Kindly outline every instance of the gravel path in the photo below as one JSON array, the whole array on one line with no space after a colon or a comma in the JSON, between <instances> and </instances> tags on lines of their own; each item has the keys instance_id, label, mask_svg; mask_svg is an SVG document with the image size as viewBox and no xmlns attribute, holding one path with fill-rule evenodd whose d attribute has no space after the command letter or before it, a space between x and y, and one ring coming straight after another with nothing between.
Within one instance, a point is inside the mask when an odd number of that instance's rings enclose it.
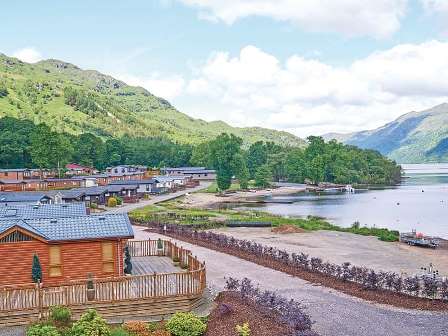
<instances>
[{"instance_id":1,"label":"gravel path","mask_svg":"<svg viewBox=\"0 0 448 336\"><path fill-rule=\"evenodd\" d=\"M144 207L148 205L153 205L162 202L174 199L182 196L188 193L192 193L200 190L208 188L211 184L211 182L201 182L199 186L192 188L185 189L177 192L159 195L152 196L150 200L143 200L137 203L129 203L117 208L110 208L103 212L98 214L108 214L127 213L133 210Z\"/></svg>"},{"instance_id":2,"label":"gravel path","mask_svg":"<svg viewBox=\"0 0 448 336\"><path fill-rule=\"evenodd\" d=\"M225 254L183 242L178 242L183 246L191 250L201 260L205 260L207 267L207 277L209 284L219 289L223 288L225 281L224 276L239 278L248 277L258 283L265 289L276 290L283 295L302 301L305 305L309 314L316 323L314 329L324 336L392 336L398 335L415 336L448 336L448 314L403 310L391 307L374 304L340 293L335 290L309 284L305 281L277 271ZM146 232L140 227L134 227L136 239L156 239L164 236Z\"/></svg>"}]
</instances>

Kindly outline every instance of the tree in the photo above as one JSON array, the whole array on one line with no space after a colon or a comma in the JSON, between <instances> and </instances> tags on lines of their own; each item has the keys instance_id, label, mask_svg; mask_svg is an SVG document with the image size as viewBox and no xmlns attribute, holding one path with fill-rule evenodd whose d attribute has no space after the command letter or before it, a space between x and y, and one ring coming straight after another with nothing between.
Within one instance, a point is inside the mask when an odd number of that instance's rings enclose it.
<instances>
[{"instance_id":1,"label":"tree","mask_svg":"<svg viewBox=\"0 0 448 336\"><path fill-rule=\"evenodd\" d=\"M216 171L217 175L217 182L219 190L226 190L230 188L232 176L234 176L235 156L240 153L240 148L242 144L242 139L232 134L230 135L223 133L214 140L210 142L210 155L213 167Z\"/></svg>"},{"instance_id":2,"label":"tree","mask_svg":"<svg viewBox=\"0 0 448 336\"><path fill-rule=\"evenodd\" d=\"M71 158L73 152L73 148L67 137L62 134L51 131L47 125L39 125L31 135L30 152L33 163L40 168L48 168L61 167L68 163Z\"/></svg>"},{"instance_id":3,"label":"tree","mask_svg":"<svg viewBox=\"0 0 448 336\"><path fill-rule=\"evenodd\" d=\"M37 254L34 254L33 258L32 267L32 280L35 284L36 283L42 282L42 271L40 261Z\"/></svg>"},{"instance_id":4,"label":"tree","mask_svg":"<svg viewBox=\"0 0 448 336\"><path fill-rule=\"evenodd\" d=\"M243 189L248 189L249 175L249 171L246 165L246 161L241 153L239 153L234 156L233 161L233 165L232 169L234 173L236 178L239 180L240 188Z\"/></svg>"},{"instance_id":5,"label":"tree","mask_svg":"<svg viewBox=\"0 0 448 336\"><path fill-rule=\"evenodd\" d=\"M30 135L36 127L33 123L27 120L20 120L9 117L0 118L0 166L4 168L30 167L32 164L29 152L30 142Z\"/></svg>"},{"instance_id":6,"label":"tree","mask_svg":"<svg viewBox=\"0 0 448 336\"><path fill-rule=\"evenodd\" d=\"M124 163L125 154L125 150L122 142L118 139L108 139L105 143L105 162L106 166L115 166Z\"/></svg>"},{"instance_id":7,"label":"tree","mask_svg":"<svg viewBox=\"0 0 448 336\"><path fill-rule=\"evenodd\" d=\"M267 148L266 147L263 141L258 141L254 143L249 147L249 148L247 156L247 166L249 170L250 176L252 178L254 178L257 168L266 163L268 158Z\"/></svg>"},{"instance_id":8,"label":"tree","mask_svg":"<svg viewBox=\"0 0 448 336\"><path fill-rule=\"evenodd\" d=\"M84 165L91 167L95 167L99 169L105 169L106 153L106 146L104 142L98 137L92 134L88 133L84 133L77 137L75 141L74 151L73 156L73 160L78 163Z\"/></svg>"},{"instance_id":9,"label":"tree","mask_svg":"<svg viewBox=\"0 0 448 336\"><path fill-rule=\"evenodd\" d=\"M270 186L270 183L272 179L272 176L270 168L267 164L266 164L257 168L255 175L255 185L258 187L265 188Z\"/></svg>"},{"instance_id":10,"label":"tree","mask_svg":"<svg viewBox=\"0 0 448 336\"><path fill-rule=\"evenodd\" d=\"M279 151L275 153L269 154L268 159L268 164L271 170L273 177L274 181L280 181L285 179L287 175L286 163L287 159L287 152L283 150L284 151Z\"/></svg>"},{"instance_id":11,"label":"tree","mask_svg":"<svg viewBox=\"0 0 448 336\"><path fill-rule=\"evenodd\" d=\"M301 148L296 148L288 153L286 160L286 170L288 181L296 183L303 183L307 175L306 172L307 166L306 168L306 163L305 159L304 152Z\"/></svg>"},{"instance_id":12,"label":"tree","mask_svg":"<svg viewBox=\"0 0 448 336\"><path fill-rule=\"evenodd\" d=\"M205 142L198 145L193 148L191 157L190 162L192 166L202 166L207 167L211 166L211 163L209 142Z\"/></svg>"}]
</instances>

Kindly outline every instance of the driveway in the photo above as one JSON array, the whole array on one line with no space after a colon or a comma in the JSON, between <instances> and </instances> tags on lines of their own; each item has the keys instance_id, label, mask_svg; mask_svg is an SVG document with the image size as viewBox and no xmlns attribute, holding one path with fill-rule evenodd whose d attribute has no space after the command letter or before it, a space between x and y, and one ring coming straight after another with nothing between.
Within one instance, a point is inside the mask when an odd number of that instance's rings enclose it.
<instances>
[{"instance_id":1,"label":"driveway","mask_svg":"<svg viewBox=\"0 0 448 336\"><path fill-rule=\"evenodd\" d=\"M173 193L152 196L151 199L141 201L137 203L129 203L119 207L115 208L109 208L105 211L98 214L108 214L127 213L133 210L144 207L148 205L152 205L180 197L188 193L196 192L197 191L208 188L211 184L211 182L201 182L199 186L192 188L190 188Z\"/></svg>"},{"instance_id":2,"label":"driveway","mask_svg":"<svg viewBox=\"0 0 448 336\"><path fill-rule=\"evenodd\" d=\"M207 277L209 285L218 289L223 289L226 277L242 278L247 277L253 280L265 289L274 290L287 297L302 301L315 323L314 329L324 336L393 336L397 335L416 336L448 336L448 314L405 310L371 303L348 296L335 290L310 284L304 280L225 254L183 242L178 242L184 247L189 249L201 260L205 260L207 267ZM134 227L136 239L150 239L164 238L164 236L152 233L145 232L143 227Z\"/></svg>"}]
</instances>

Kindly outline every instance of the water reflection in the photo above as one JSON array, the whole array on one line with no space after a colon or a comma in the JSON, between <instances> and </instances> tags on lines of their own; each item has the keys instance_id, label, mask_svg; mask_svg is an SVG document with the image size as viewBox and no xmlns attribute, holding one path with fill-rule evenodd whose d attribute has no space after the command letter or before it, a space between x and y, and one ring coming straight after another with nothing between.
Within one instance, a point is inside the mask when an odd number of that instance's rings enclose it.
<instances>
[{"instance_id":1,"label":"water reflection","mask_svg":"<svg viewBox=\"0 0 448 336\"><path fill-rule=\"evenodd\" d=\"M343 193L302 193L291 196L281 196L281 199L293 200L292 204L259 204L250 206L277 214L295 216L304 216L311 215L324 217L341 226L350 226L353 222L358 221L363 225L385 227L402 231L409 231L416 229L427 234L448 238L448 226L447 222L448 208L448 164L442 165L404 165L406 178L400 186L379 188L367 190L358 190L355 194Z\"/></svg>"}]
</instances>

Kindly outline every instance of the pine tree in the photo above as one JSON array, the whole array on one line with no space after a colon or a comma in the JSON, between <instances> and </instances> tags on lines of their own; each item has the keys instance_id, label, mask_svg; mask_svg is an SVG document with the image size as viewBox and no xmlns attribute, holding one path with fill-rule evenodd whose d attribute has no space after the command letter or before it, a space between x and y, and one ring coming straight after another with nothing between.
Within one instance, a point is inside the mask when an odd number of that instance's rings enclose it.
<instances>
[{"instance_id":1,"label":"pine tree","mask_svg":"<svg viewBox=\"0 0 448 336\"><path fill-rule=\"evenodd\" d=\"M32 279L34 283L37 283L42 281L42 271L41 266L38 255L36 254L35 253L33 257L32 270Z\"/></svg>"}]
</instances>

